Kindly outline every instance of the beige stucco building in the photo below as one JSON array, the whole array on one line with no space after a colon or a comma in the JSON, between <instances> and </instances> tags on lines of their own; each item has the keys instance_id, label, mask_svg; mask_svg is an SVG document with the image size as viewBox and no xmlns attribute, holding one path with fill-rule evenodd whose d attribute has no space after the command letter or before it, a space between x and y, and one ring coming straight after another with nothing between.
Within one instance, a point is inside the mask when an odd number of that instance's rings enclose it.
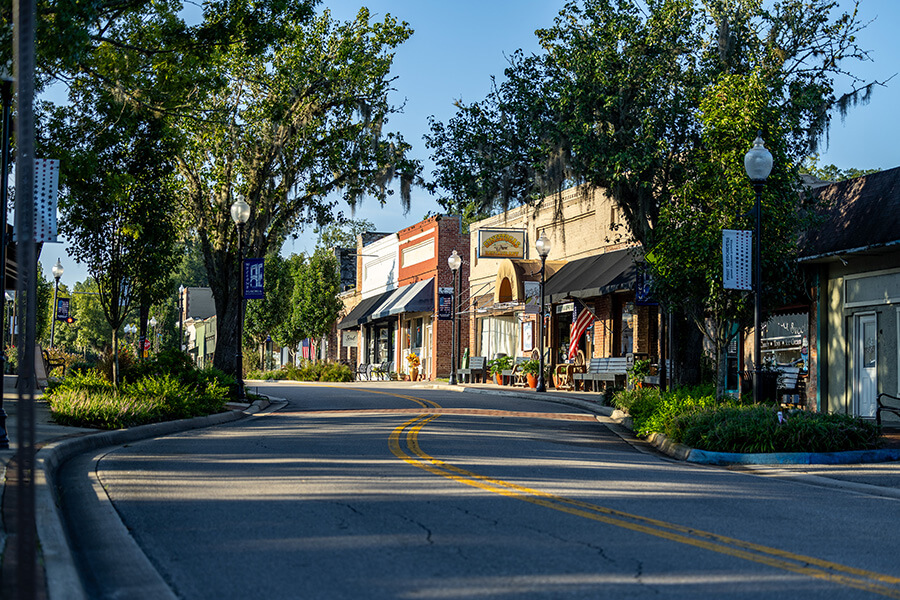
<instances>
[{"instance_id":1,"label":"beige stucco building","mask_svg":"<svg viewBox=\"0 0 900 600\"><path fill-rule=\"evenodd\" d=\"M541 261L534 244L543 231L549 239L551 247L546 263L545 303L549 314L545 342L549 364L565 360L568 354L570 326L577 311L587 309L594 314L593 324L578 342L579 348L588 357L624 356L630 354L655 355L656 307L635 305L636 266L642 255L631 237L621 212L604 190L581 186L547 197L536 206L521 206L496 216L470 224L471 297L461 303L469 318L471 347L467 350L470 356L529 356L539 345L537 322ZM498 258L486 257L491 249L486 245L501 241Z\"/></svg>"}]
</instances>

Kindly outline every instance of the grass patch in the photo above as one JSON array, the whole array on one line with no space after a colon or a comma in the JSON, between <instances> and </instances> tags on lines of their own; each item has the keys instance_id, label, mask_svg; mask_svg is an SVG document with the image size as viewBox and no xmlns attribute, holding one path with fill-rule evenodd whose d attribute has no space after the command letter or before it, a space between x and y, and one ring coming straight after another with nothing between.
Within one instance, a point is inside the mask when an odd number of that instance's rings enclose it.
<instances>
[{"instance_id":1,"label":"grass patch","mask_svg":"<svg viewBox=\"0 0 900 600\"><path fill-rule=\"evenodd\" d=\"M745 405L734 399L717 401L711 387L698 387L662 394L656 388L632 390L616 394L613 399L613 405L629 413L633 419L635 433L643 438L655 432L664 434L672 441L703 450L719 452L754 453L785 452L832 452L874 449L881 446L880 430L874 422L840 414L818 413L798 410L783 413L780 421L777 407L770 405Z\"/></svg>"}]
</instances>

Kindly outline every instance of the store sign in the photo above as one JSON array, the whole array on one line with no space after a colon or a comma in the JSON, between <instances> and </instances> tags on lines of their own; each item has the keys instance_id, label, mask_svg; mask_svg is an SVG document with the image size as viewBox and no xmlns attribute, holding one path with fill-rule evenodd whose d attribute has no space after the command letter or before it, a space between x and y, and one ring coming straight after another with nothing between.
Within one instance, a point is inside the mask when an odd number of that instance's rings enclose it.
<instances>
[{"instance_id":1,"label":"store sign","mask_svg":"<svg viewBox=\"0 0 900 600\"><path fill-rule=\"evenodd\" d=\"M574 308L574 302L569 302L557 305L556 304L555 310L556 314L562 314L570 312L573 312Z\"/></svg>"},{"instance_id":2,"label":"store sign","mask_svg":"<svg viewBox=\"0 0 900 600\"><path fill-rule=\"evenodd\" d=\"M723 285L724 289L752 290L752 276L751 272L752 260L752 231L740 230L723 230L722 235L723 265Z\"/></svg>"},{"instance_id":3,"label":"store sign","mask_svg":"<svg viewBox=\"0 0 900 600\"><path fill-rule=\"evenodd\" d=\"M524 259L525 253L525 229L505 229L485 228L478 230L478 258L495 258Z\"/></svg>"},{"instance_id":4,"label":"store sign","mask_svg":"<svg viewBox=\"0 0 900 600\"><path fill-rule=\"evenodd\" d=\"M359 332L356 330L343 330L342 335L342 345L345 347L357 347L358 343L358 336Z\"/></svg>"}]
</instances>

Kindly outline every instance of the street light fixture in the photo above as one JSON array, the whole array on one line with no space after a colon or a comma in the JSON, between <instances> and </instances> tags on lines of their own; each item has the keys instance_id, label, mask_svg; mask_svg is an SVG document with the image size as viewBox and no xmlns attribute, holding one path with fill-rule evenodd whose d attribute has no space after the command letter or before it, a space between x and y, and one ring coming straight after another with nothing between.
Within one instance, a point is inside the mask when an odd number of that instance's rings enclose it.
<instances>
[{"instance_id":1,"label":"street light fixture","mask_svg":"<svg viewBox=\"0 0 900 600\"><path fill-rule=\"evenodd\" d=\"M55 280L54 294L54 298L52 310L50 348L53 348L54 344L55 330L55 325L57 318L57 302L59 281L64 272L64 269L59 258L57 262L51 269L52 274Z\"/></svg>"},{"instance_id":2,"label":"street light fixture","mask_svg":"<svg viewBox=\"0 0 900 600\"><path fill-rule=\"evenodd\" d=\"M155 350L153 351L158 351L157 341L158 335L156 329L158 322L155 317L151 317L148 322L151 329L151 333L153 341L150 346Z\"/></svg>"},{"instance_id":3,"label":"street light fixture","mask_svg":"<svg viewBox=\"0 0 900 600\"><path fill-rule=\"evenodd\" d=\"M546 392L546 386L544 378L544 299L545 269L546 261L551 249L551 243L543 231L535 243L535 247L541 260L540 276L541 274L540 291L539 334L539 371L536 392Z\"/></svg>"},{"instance_id":4,"label":"street light fixture","mask_svg":"<svg viewBox=\"0 0 900 600\"><path fill-rule=\"evenodd\" d=\"M457 385L457 365L458 343L457 307L458 285L458 280L459 270L462 263L462 259L458 254L454 249L448 259L448 265L452 272L453 282L453 296L451 302L451 321L452 325L451 356L451 373L449 383L451 385Z\"/></svg>"},{"instance_id":5,"label":"street light fixture","mask_svg":"<svg viewBox=\"0 0 900 600\"><path fill-rule=\"evenodd\" d=\"M752 183L755 191L755 212L756 222L754 236L754 274L755 296L754 325L754 376L753 389L754 403L761 403L761 314L762 292L761 247L761 195L773 166L773 156L764 146L760 130L757 134L752 147L744 157L745 172Z\"/></svg>"},{"instance_id":6,"label":"street light fixture","mask_svg":"<svg viewBox=\"0 0 900 600\"><path fill-rule=\"evenodd\" d=\"M243 283L243 226L249 220L250 212L250 205L240 197L231 205L231 216L236 225L238 237L237 243L238 259L238 283L240 291L239 298L239 317L236 360L236 371L238 390L238 399L245 399L243 376L242 372L243 366L242 341L244 314Z\"/></svg>"}]
</instances>

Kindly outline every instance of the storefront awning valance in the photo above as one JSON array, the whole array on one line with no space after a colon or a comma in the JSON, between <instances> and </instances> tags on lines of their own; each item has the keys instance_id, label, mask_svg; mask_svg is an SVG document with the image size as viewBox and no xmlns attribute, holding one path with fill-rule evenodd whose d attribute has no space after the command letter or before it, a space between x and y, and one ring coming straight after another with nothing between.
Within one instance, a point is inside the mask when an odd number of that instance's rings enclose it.
<instances>
[{"instance_id":1,"label":"storefront awning valance","mask_svg":"<svg viewBox=\"0 0 900 600\"><path fill-rule=\"evenodd\" d=\"M434 279L429 279L394 290L385 300L373 310L365 321L369 321L409 312L420 312L433 311L435 302L434 289Z\"/></svg>"},{"instance_id":2,"label":"storefront awning valance","mask_svg":"<svg viewBox=\"0 0 900 600\"><path fill-rule=\"evenodd\" d=\"M558 303L573 298L585 298L596 297L627 289L633 289L636 281L637 273L635 249L623 249L577 260L567 263L546 283L544 296L545 302Z\"/></svg>"},{"instance_id":3,"label":"storefront awning valance","mask_svg":"<svg viewBox=\"0 0 900 600\"><path fill-rule=\"evenodd\" d=\"M369 320L371 313L376 309L389 297L395 292L390 291L364 299L355 307L338 324L338 329L354 329Z\"/></svg>"}]
</instances>

